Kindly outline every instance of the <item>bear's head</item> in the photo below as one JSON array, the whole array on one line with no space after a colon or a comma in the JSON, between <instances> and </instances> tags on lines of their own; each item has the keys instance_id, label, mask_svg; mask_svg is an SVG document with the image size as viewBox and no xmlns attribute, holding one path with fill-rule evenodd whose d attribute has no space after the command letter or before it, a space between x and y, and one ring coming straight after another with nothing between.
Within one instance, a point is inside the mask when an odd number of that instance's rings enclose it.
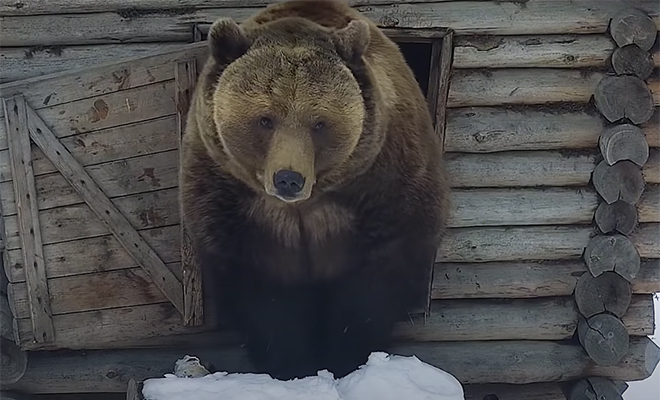
<instances>
[{"instance_id":1,"label":"bear's head","mask_svg":"<svg viewBox=\"0 0 660 400\"><path fill-rule=\"evenodd\" d=\"M212 140L207 140L207 148L220 153L234 175L255 190L267 196L273 196L286 203L301 201L334 188L367 168L378 153L377 149L384 139L381 131L374 124L376 110L371 78L362 57L370 41L369 25L363 21L352 21L342 29L329 29L299 17L285 17L246 30L228 18L218 19L209 30L208 43L216 75L209 80L206 92L213 119Z\"/></svg>"}]
</instances>

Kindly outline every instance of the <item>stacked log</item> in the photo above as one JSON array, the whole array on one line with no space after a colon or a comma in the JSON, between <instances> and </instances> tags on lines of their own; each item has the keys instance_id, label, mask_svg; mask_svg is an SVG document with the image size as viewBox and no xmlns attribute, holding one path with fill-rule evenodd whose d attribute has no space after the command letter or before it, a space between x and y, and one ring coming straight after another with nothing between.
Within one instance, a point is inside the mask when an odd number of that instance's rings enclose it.
<instances>
[{"instance_id":1,"label":"stacked log","mask_svg":"<svg viewBox=\"0 0 660 400\"><path fill-rule=\"evenodd\" d=\"M610 59L614 74L603 77L595 88L594 99L596 107L609 123L602 131L598 143L602 159L594 169L591 181L599 197L599 204L594 214L594 220L599 232L591 238L584 252L583 259L588 269L577 281L574 296L580 315L577 331L578 340L590 358L599 366L617 365L628 353L630 348L629 332L623 322L631 304L633 283L639 274L642 261L639 251L629 236L638 228L639 214L639 201L645 190L645 178L642 169L649 160L649 144L640 125L650 121L655 111L651 90L645 81L652 74L653 64L650 52L656 38L656 26L651 17L636 9L625 9L611 19L609 33L617 46ZM621 399L621 392L613 381L598 377L591 377L577 381L566 393L569 400L589 398L608 399Z\"/></svg>"}]
</instances>

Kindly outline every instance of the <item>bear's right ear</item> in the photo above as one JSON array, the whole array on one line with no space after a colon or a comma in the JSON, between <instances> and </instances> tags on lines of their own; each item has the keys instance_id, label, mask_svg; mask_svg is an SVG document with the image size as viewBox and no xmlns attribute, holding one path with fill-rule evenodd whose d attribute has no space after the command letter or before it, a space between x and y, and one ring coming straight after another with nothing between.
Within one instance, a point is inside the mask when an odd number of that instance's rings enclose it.
<instances>
[{"instance_id":1,"label":"bear's right ear","mask_svg":"<svg viewBox=\"0 0 660 400\"><path fill-rule=\"evenodd\" d=\"M214 22L210 28L208 35L208 43L210 51L216 62L222 65L226 65L232 62L246 53L250 46L250 42L241 28L232 18L220 18Z\"/></svg>"},{"instance_id":2,"label":"bear's right ear","mask_svg":"<svg viewBox=\"0 0 660 400\"><path fill-rule=\"evenodd\" d=\"M370 33L369 26L365 21L359 20L352 20L347 26L335 31L334 40L338 53L345 61L350 63L359 61L363 54L366 50L370 42Z\"/></svg>"}]
</instances>

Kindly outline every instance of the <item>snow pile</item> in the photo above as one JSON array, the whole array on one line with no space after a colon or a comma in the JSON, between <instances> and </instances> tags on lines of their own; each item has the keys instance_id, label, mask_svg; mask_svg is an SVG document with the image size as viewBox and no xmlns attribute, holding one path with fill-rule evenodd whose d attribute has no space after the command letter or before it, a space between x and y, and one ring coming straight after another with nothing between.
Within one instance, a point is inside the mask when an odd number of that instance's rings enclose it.
<instances>
[{"instance_id":1,"label":"snow pile","mask_svg":"<svg viewBox=\"0 0 660 400\"><path fill-rule=\"evenodd\" d=\"M196 377L179 377L168 373L164 378L150 379L144 382L143 395L146 400L283 400L464 400L463 390L460 384L453 376L414 357L396 356L378 352L371 354L366 364L347 376L337 380L327 371L319 371L317 375L288 381L276 380L265 374L230 374L223 372ZM192 356L185 359L197 359Z\"/></svg>"}]
</instances>

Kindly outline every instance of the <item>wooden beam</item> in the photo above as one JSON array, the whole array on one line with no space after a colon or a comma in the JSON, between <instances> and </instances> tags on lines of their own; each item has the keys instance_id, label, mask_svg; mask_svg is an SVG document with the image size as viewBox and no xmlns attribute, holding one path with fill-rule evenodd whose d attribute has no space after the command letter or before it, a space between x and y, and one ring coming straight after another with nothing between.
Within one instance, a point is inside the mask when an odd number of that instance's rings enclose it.
<instances>
[{"instance_id":1,"label":"wooden beam","mask_svg":"<svg viewBox=\"0 0 660 400\"><path fill-rule=\"evenodd\" d=\"M616 13L612 18L609 31L618 46L622 47L631 44L635 44L645 51L649 51L652 47L655 41L658 29L659 28L651 17L643 11L637 8L627 7Z\"/></svg>"},{"instance_id":2,"label":"wooden beam","mask_svg":"<svg viewBox=\"0 0 660 400\"><path fill-rule=\"evenodd\" d=\"M533 0L526 3L524 7L512 2L455 1L414 3L397 5L364 3L358 9L364 15L383 27L412 28L448 28L460 35L473 34L514 35L535 34L606 33L612 15L628 4L626 0L613 0L605 2L598 0L583 0L577 3L567 2L558 8L554 0ZM5 46L61 45L74 44L172 41L192 41L192 26L198 23L211 23L219 17L231 17L240 22L252 16L259 8L198 8L178 2L170 7L158 7L150 12L136 12L133 8L137 2L133 0L131 5L117 6L118 0L96 7L97 12L79 14L76 7L66 14L5 17L0 32ZM638 0L634 5L657 18L658 13L654 0ZM48 4L47 9L67 10ZM29 30L29 26L41 26L41 30ZM59 4L66 2L71 7L72 1L60 0ZM16 6L4 9L15 12ZM171 10L155 11L172 7L176 13Z\"/></svg>"},{"instance_id":3,"label":"wooden beam","mask_svg":"<svg viewBox=\"0 0 660 400\"><path fill-rule=\"evenodd\" d=\"M436 133L440 139L441 147L443 154L445 150L447 109L450 83L452 72L453 54L454 52L453 47L454 33L450 31L442 41L440 53L438 101L435 110L435 119L436 123L435 128Z\"/></svg>"},{"instance_id":4,"label":"wooden beam","mask_svg":"<svg viewBox=\"0 0 660 400\"><path fill-rule=\"evenodd\" d=\"M563 102L588 103L597 85L604 75L599 72L590 72L568 69L536 68L514 68L490 70L468 70L458 69L454 71L449 92L448 107L488 106L511 105L528 105Z\"/></svg>"},{"instance_id":5,"label":"wooden beam","mask_svg":"<svg viewBox=\"0 0 660 400\"><path fill-rule=\"evenodd\" d=\"M55 334L50 307L50 296L47 283L42 242L42 235L37 204L37 195L31 161L31 152L29 128L29 108L22 96L16 96L10 99L3 99L3 106L6 118L9 146L9 152L13 175L21 178L13 180L18 213L18 230L20 238L20 246L26 267L26 279L29 296L29 304L34 340L39 343L47 343L55 340Z\"/></svg>"},{"instance_id":6,"label":"wooden beam","mask_svg":"<svg viewBox=\"0 0 660 400\"><path fill-rule=\"evenodd\" d=\"M629 381L645 379L651 375L660 358L660 348L647 337L636 337L631 339L629 354L615 366L603 366L593 363L580 346L562 342L541 341L457 342L402 344L391 349L394 354L413 355L452 374L464 385L496 383L523 384L557 381L563 382L590 376L598 376ZM219 371L242 372L253 372L244 349L236 347L197 347L134 349L96 351L32 352L26 375L16 384L8 385L7 390L28 390L34 393L113 392L125 393L129 378L141 381L153 377L159 377L171 372L173 362L183 354L200 355L203 363L212 363Z\"/></svg>"},{"instance_id":7,"label":"wooden beam","mask_svg":"<svg viewBox=\"0 0 660 400\"><path fill-rule=\"evenodd\" d=\"M605 67L615 46L614 42L606 35L535 35L513 36L496 36L482 34L470 36L457 36L455 46L453 67L458 69L497 68L574 68Z\"/></svg>"},{"instance_id":8,"label":"wooden beam","mask_svg":"<svg viewBox=\"0 0 660 400\"><path fill-rule=\"evenodd\" d=\"M126 219L126 218L108 198L89 175L58 140L54 134L34 111L27 107L30 136L33 140L56 166L98 217L102 220L125 249L145 270L157 285L174 305L179 312L183 313L183 300L181 284L154 251Z\"/></svg>"},{"instance_id":9,"label":"wooden beam","mask_svg":"<svg viewBox=\"0 0 660 400\"><path fill-rule=\"evenodd\" d=\"M625 117L634 124L640 124L648 121L652 116L655 110L654 99L648 86L643 80L637 77L625 75L626 76L604 76L592 91L594 97L595 105L606 119L611 122L615 122Z\"/></svg>"},{"instance_id":10,"label":"wooden beam","mask_svg":"<svg viewBox=\"0 0 660 400\"><path fill-rule=\"evenodd\" d=\"M432 289L432 299L500 298L530 298L556 296L569 296L573 294L578 280L584 273L588 272L587 268L581 260L567 260L555 262L494 262L472 263L442 263L436 264ZM652 294L660 291L660 259L644 259L636 278L632 282L632 292L636 294Z\"/></svg>"},{"instance_id":11,"label":"wooden beam","mask_svg":"<svg viewBox=\"0 0 660 400\"><path fill-rule=\"evenodd\" d=\"M203 307L202 276L200 268L188 229L182 219L180 224L181 262L183 279L184 315L184 325L191 326L197 326L203 324ZM179 165L182 165L182 138L185 133L188 111L192 101L197 78L197 65L194 59L181 61L175 64L175 100L177 111L177 133L179 156ZM179 200L179 209L183 203ZM180 208L178 214L183 215ZM179 182L181 172L179 170Z\"/></svg>"},{"instance_id":12,"label":"wooden beam","mask_svg":"<svg viewBox=\"0 0 660 400\"><path fill-rule=\"evenodd\" d=\"M649 152L649 157L647 161L642 170L646 183L660 184L660 148L652 148Z\"/></svg>"}]
</instances>

